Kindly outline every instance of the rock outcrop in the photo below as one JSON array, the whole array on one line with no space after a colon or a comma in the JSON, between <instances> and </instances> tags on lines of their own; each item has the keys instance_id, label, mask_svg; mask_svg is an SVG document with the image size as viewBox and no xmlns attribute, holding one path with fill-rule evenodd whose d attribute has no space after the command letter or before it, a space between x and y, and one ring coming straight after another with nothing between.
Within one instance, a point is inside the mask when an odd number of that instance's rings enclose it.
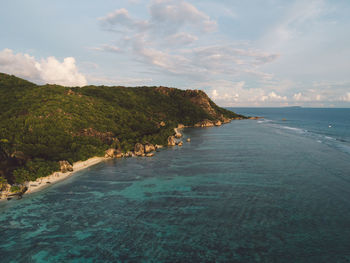
<instances>
[{"instance_id":1,"label":"rock outcrop","mask_svg":"<svg viewBox=\"0 0 350 263\"><path fill-rule=\"evenodd\" d=\"M163 145L160 145L156 144L155 147L155 149L158 149L163 148Z\"/></svg>"},{"instance_id":2,"label":"rock outcrop","mask_svg":"<svg viewBox=\"0 0 350 263\"><path fill-rule=\"evenodd\" d=\"M147 143L144 145L144 151L145 153L149 153L156 150L155 146L153 144Z\"/></svg>"},{"instance_id":3,"label":"rock outcrop","mask_svg":"<svg viewBox=\"0 0 350 263\"><path fill-rule=\"evenodd\" d=\"M186 90L185 92L185 96L189 98L192 103L197 105L200 107L209 114L214 117L218 116L217 115L217 113L213 107L210 99L205 92L204 92L200 90Z\"/></svg>"},{"instance_id":4,"label":"rock outcrop","mask_svg":"<svg viewBox=\"0 0 350 263\"><path fill-rule=\"evenodd\" d=\"M175 146L176 145L176 141L174 136L169 136L167 140L168 144L168 146Z\"/></svg>"},{"instance_id":5,"label":"rock outcrop","mask_svg":"<svg viewBox=\"0 0 350 263\"><path fill-rule=\"evenodd\" d=\"M182 135L178 130L177 128L174 129L175 133L175 138L181 138L182 136Z\"/></svg>"},{"instance_id":6,"label":"rock outcrop","mask_svg":"<svg viewBox=\"0 0 350 263\"><path fill-rule=\"evenodd\" d=\"M185 125L181 124L178 124L178 127L176 128L181 129L185 128Z\"/></svg>"},{"instance_id":7,"label":"rock outcrop","mask_svg":"<svg viewBox=\"0 0 350 263\"><path fill-rule=\"evenodd\" d=\"M201 90L188 90L182 91L179 94L179 90L174 88L169 88L161 86L156 88L155 89L155 90L164 95L171 97L175 95L180 96L188 100L193 104L197 106L203 110L206 113L213 118L218 120L224 121L223 118L224 116L223 111L220 111L218 106L210 99L206 93ZM239 115L235 114L230 116L233 116L231 117L237 116L237 117L241 115Z\"/></svg>"},{"instance_id":8,"label":"rock outcrop","mask_svg":"<svg viewBox=\"0 0 350 263\"><path fill-rule=\"evenodd\" d=\"M137 156L141 156L145 154L145 150L144 145L140 143L136 143L134 149L134 154Z\"/></svg>"},{"instance_id":9,"label":"rock outcrop","mask_svg":"<svg viewBox=\"0 0 350 263\"><path fill-rule=\"evenodd\" d=\"M195 124L195 127L212 127L214 126L214 122L210 120L203 120L202 122Z\"/></svg>"},{"instance_id":10,"label":"rock outcrop","mask_svg":"<svg viewBox=\"0 0 350 263\"><path fill-rule=\"evenodd\" d=\"M65 161L59 161L60 169L60 170L62 173L71 172L73 171L73 167L69 162L64 160Z\"/></svg>"},{"instance_id":11,"label":"rock outcrop","mask_svg":"<svg viewBox=\"0 0 350 263\"><path fill-rule=\"evenodd\" d=\"M135 156L133 152L131 151L129 151L125 153L124 157L134 157Z\"/></svg>"},{"instance_id":12,"label":"rock outcrop","mask_svg":"<svg viewBox=\"0 0 350 263\"><path fill-rule=\"evenodd\" d=\"M232 122L231 121L231 119L223 117L222 120L222 121L224 124Z\"/></svg>"},{"instance_id":13,"label":"rock outcrop","mask_svg":"<svg viewBox=\"0 0 350 263\"><path fill-rule=\"evenodd\" d=\"M115 156L115 158L120 158L124 157L124 154L122 153L117 153Z\"/></svg>"},{"instance_id":14,"label":"rock outcrop","mask_svg":"<svg viewBox=\"0 0 350 263\"><path fill-rule=\"evenodd\" d=\"M105 154L105 158L114 158L116 153L116 149L110 148L112 149L108 149Z\"/></svg>"},{"instance_id":15,"label":"rock outcrop","mask_svg":"<svg viewBox=\"0 0 350 263\"><path fill-rule=\"evenodd\" d=\"M181 147L182 145L183 147L183 142L181 140L180 143L179 141L177 145Z\"/></svg>"},{"instance_id":16,"label":"rock outcrop","mask_svg":"<svg viewBox=\"0 0 350 263\"><path fill-rule=\"evenodd\" d=\"M147 152L146 157L150 157L154 156L154 153L148 153Z\"/></svg>"},{"instance_id":17,"label":"rock outcrop","mask_svg":"<svg viewBox=\"0 0 350 263\"><path fill-rule=\"evenodd\" d=\"M216 126L221 126L222 124L223 123L219 120L218 120L213 124Z\"/></svg>"}]
</instances>

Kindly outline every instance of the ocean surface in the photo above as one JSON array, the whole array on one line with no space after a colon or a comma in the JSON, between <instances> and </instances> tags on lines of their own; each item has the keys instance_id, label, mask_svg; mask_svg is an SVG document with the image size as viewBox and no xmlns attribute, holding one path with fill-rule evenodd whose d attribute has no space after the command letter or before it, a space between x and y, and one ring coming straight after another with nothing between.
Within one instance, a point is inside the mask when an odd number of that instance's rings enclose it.
<instances>
[{"instance_id":1,"label":"ocean surface","mask_svg":"<svg viewBox=\"0 0 350 263\"><path fill-rule=\"evenodd\" d=\"M268 108L236 108L236 112L253 116L264 116L266 119L233 121L229 124L211 128L189 128L184 130L185 138L190 137L192 141L180 147L162 149L153 158L134 158L113 160L96 165L42 191L31 195L26 195L23 199L0 203L0 262L238 262L350 262L350 109Z\"/></svg>"}]
</instances>

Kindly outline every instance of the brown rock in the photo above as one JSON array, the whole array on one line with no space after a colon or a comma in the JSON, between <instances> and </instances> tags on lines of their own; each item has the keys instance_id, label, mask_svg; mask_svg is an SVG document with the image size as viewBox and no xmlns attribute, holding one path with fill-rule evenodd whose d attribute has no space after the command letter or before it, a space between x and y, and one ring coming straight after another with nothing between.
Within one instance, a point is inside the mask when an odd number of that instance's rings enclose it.
<instances>
[{"instance_id":1,"label":"brown rock","mask_svg":"<svg viewBox=\"0 0 350 263\"><path fill-rule=\"evenodd\" d=\"M168 144L168 146L175 146L176 145L176 141L174 136L169 136L167 140Z\"/></svg>"},{"instance_id":2,"label":"brown rock","mask_svg":"<svg viewBox=\"0 0 350 263\"><path fill-rule=\"evenodd\" d=\"M181 129L186 127L182 124L178 124L178 127L176 128Z\"/></svg>"},{"instance_id":3,"label":"brown rock","mask_svg":"<svg viewBox=\"0 0 350 263\"><path fill-rule=\"evenodd\" d=\"M116 151L116 149L110 148L112 149L108 149L105 154L105 158L111 158L115 157Z\"/></svg>"},{"instance_id":4,"label":"brown rock","mask_svg":"<svg viewBox=\"0 0 350 263\"><path fill-rule=\"evenodd\" d=\"M166 123L163 121L162 121L158 124L162 127L166 126Z\"/></svg>"},{"instance_id":5,"label":"brown rock","mask_svg":"<svg viewBox=\"0 0 350 263\"><path fill-rule=\"evenodd\" d=\"M189 138L188 137L186 141L189 142L192 140Z\"/></svg>"},{"instance_id":6,"label":"brown rock","mask_svg":"<svg viewBox=\"0 0 350 263\"><path fill-rule=\"evenodd\" d=\"M175 133L175 138L181 138L182 136L182 135L178 130L177 128L174 129Z\"/></svg>"},{"instance_id":7,"label":"brown rock","mask_svg":"<svg viewBox=\"0 0 350 263\"><path fill-rule=\"evenodd\" d=\"M143 155L145 150L143 145L140 143L136 143L134 149L134 154L137 156L141 156Z\"/></svg>"},{"instance_id":8,"label":"brown rock","mask_svg":"<svg viewBox=\"0 0 350 263\"><path fill-rule=\"evenodd\" d=\"M147 152L146 157L150 157L154 156L154 153L148 153Z\"/></svg>"},{"instance_id":9,"label":"brown rock","mask_svg":"<svg viewBox=\"0 0 350 263\"><path fill-rule=\"evenodd\" d=\"M222 124L223 123L219 120L218 120L215 122L215 126L221 126Z\"/></svg>"},{"instance_id":10,"label":"brown rock","mask_svg":"<svg viewBox=\"0 0 350 263\"><path fill-rule=\"evenodd\" d=\"M127 151L124 155L124 157L130 157L130 153L128 152Z\"/></svg>"},{"instance_id":11,"label":"brown rock","mask_svg":"<svg viewBox=\"0 0 350 263\"><path fill-rule=\"evenodd\" d=\"M156 144L155 147L155 149L158 149L163 148L163 145L160 145Z\"/></svg>"},{"instance_id":12,"label":"brown rock","mask_svg":"<svg viewBox=\"0 0 350 263\"><path fill-rule=\"evenodd\" d=\"M60 169L62 173L70 172L73 171L73 166L67 161L59 161Z\"/></svg>"},{"instance_id":13,"label":"brown rock","mask_svg":"<svg viewBox=\"0 0 350 263\"><path fill-rule=\"evenodd\" d=\"M224 116L223 121L224 124L232 122L231 121L231 119L227 118L226 119Z\"/></svg>"},{"instance_id":14,"label":"brown rock","mask_svg":"<svg viewBox=\"0 0 350 263\"><path fill-rule=\"evenodd\" d=\"M75 92L70 89L69 89L67 93L67 95L75 95Z\"/></svg>"},{"instance_id":15,"label":"brown rock","mask_svg":"<svg viewBox=\"0 0 350 263\"><path fill-rule=\"evenodd\" d=\"M201 122L201 127L213 127L214 125L215 124L211 121L209 120L205 120Z\"/></svg>"},{"instance_id":16,"label":"brown rock","mask_svg":"<svg viewBox=\"0 0 350 263\"><path fill-rule=\"evenodd\" d=\"M117 158L121 158L124 157L124 154L122 153L118 153L114 156Z\"/></svg>"},{"instance_id":17,"label":"brown rock","mask_svg":"<svg viewBox=\"0 0 350 263\"><path fill-rule=\"evenodd\" d=\"M147 143L144 145L144 149L145 153L149 153L156 150L154 145L149 143Z\"/></svg>"},{"instance_id":18,"label":"brown rock","mask_svg":"<svg viewBox=\"0 0 350 263\"><path fill-rule=\"evenodd\" d=\"M181 146L179 147L183 146L183 142L181 140L178 144L178 146Z\"/></svg>"}]
</instances>

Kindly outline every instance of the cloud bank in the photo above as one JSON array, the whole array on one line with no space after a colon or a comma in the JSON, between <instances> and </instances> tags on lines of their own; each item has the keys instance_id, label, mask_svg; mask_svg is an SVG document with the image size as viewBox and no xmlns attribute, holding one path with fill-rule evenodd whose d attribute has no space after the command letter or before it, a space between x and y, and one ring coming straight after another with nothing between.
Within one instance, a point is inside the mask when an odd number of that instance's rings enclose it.
<instances>
[{"instance_id":1,"label":"cloud bank","mask_svg":"<svg viewBox=\"0 0 350 263\"><path fill-rule=\"evenodd\" d=\"M5 49L0 52L0 72L2 72L15 75L40 84L44 83L64 85L65 86L83 86L87 84L87 81L84 75L79 72L73 57L67 57L61 62L54 57L49 57L45 59L37 60L34 57L27 54L15 53L10 49Z\"/></svg>"},{"instance_id":2,"label":"cloud bank","mask_svg":"<svg viewBox=\"0 0 350 263\"><path fill-rule=\"evenodd\" d=\"M216 78L220 75L226 77L238 76L242 74L251 75L256 78L265 79L273 75L259 71L260 66L270 63L278 59L279 54L266 52L246 46L238 47L230 42L223 41L219 44L206 44L208 39L212 39L218 27L217 22L188 2L180 0L153 0L148 8L150 19L135 19L126 8L118 9L100 18L99 22L102 29L113 32L119 38L116 42L118 46L107 44L92 48L97 51L101 51L127 54L133 56L135 60L144 65L156 73L166 74L170 77L175 76L193 80Z\"/></svg>"},{"instance_id":3,"label":"cloud bank","mask_svg":"<svg viewBox=\"0 0 350 263\"><path fill-rule=\"evenodd\" d=\"M228 2L198 2L191 0L153 0L143 5L145 12L141 12L134 9L119 8L99 18L98 22L102 30L110 32L111 42L95 48L95 51L114 53L116 58L123 57L143 68L143 73L152 75L152 79L159 79L183 88L198 88L207 91L218 104L229 106L282 106L291 105L320 106L345 105L348 101L349 80L346 72L348 52L344 41L333 42L344 27L337 25L337 12L342 9L335 9L336 4L327 0L312 0L308 2L297 0L288 2L278 1L278 9L274 2L265 2L261 5L267 12L256 12L257 1L232 3ZM341 51L342 56L336 54ZM340 85L337 80L343 81Z\"/></svg>"}]
</instances>

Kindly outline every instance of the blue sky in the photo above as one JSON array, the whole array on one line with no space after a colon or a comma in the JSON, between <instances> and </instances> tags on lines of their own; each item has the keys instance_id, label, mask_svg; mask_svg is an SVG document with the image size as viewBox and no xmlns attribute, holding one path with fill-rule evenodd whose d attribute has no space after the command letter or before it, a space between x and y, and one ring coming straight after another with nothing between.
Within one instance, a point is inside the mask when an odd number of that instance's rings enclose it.
<instances>
[{"instance_id":1,"label":"blue sky","mask_svg":"<svg viewBox=\"0 0 350 263\"><path fill-rule=\"evenodd\" d=\"M140 86L145 85L168 86L186 89L202 89L220 106L289 106L296 105L318 107L350 107L350 2L346 0L321 0L299 1L272 0L222 1L196 0L154 0L150 1L134 0L113 1L109 0L94 1L84 0L67 1L27 0L4 0L0 12L0 71L16 75L38 83L53 83L72 86L83 86L87 84Z\"/></svg>"}]
</instances>

